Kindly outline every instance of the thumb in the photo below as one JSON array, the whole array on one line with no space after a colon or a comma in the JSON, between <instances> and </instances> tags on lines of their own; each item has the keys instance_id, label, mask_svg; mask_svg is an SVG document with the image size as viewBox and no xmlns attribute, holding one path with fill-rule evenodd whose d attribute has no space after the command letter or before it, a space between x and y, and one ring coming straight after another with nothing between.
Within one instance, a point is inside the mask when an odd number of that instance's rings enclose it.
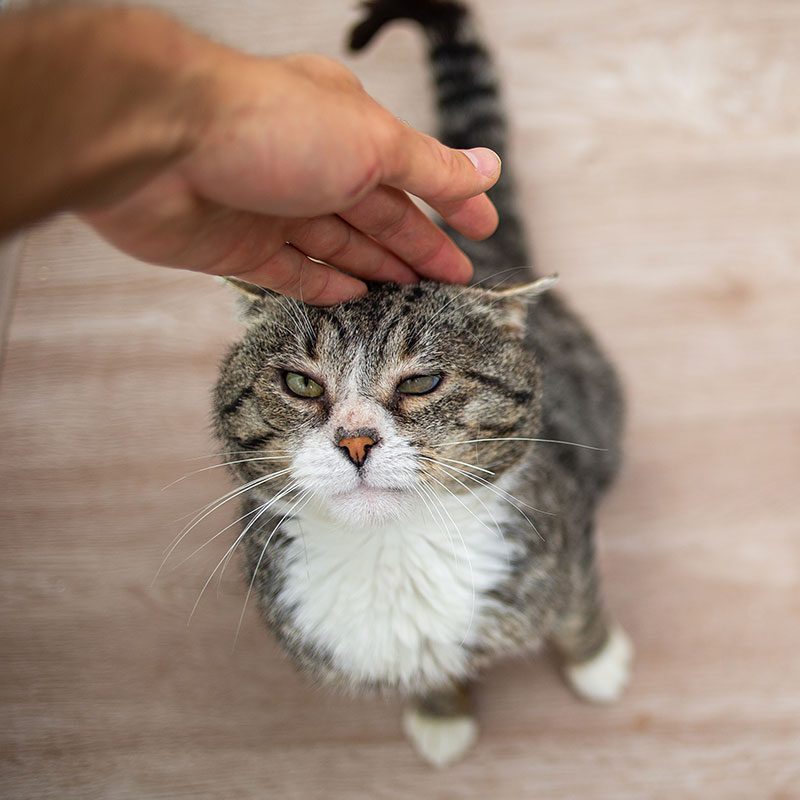
<instances>
[{"instance_id":1,"label":"thumb","mask_svg":"<svg viewBox=\"0 0 800 800\"><path fill-rule=\"evenodd\" d=\"M501 164L499 156L488 148L480 147L464 150L449 148L434 138L403 125L403 134L396 141L393 151L382 155L385 165L384 182L429 201L448 201L461 200L480 194L493 186L500 176Z\"/></svg>"},{"instance_id":2,"label":"thumb","mask_svg":"<svg viewBox=\"0 0 800 800\"><path fill-rule=\"evenodd\" d=\"M383 182L421 198L438 212L454 227L468 236L476 234L481 238L491 233L497 225L497 215L490 201L483 193L494 185L500 177L501 163L499 156L488 148L480 147L464 150L449 148L434 138L403 125L403 133L395 139L394 150L381 155L384 163ZM465 200L470 213L453 215L454 208L464 209L464 204Z\"/></svg>"}]
</instances>

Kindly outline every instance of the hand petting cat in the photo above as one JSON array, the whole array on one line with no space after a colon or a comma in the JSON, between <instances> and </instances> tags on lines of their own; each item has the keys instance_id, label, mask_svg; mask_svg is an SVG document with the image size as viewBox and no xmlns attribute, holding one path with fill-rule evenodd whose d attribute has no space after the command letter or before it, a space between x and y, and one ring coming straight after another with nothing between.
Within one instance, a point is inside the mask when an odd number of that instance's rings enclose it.
<instances>
[{"instance_id":1,"label":"hand petting cat","mask_svg":"<svg viewBox=\"0 0 800 800\"><path fill-rule=\"evenodd\" d=\"M486 147L458 152L407 126L373 100L350 71L335 61L314 54L265 59L246 55L197 35L166 15L152 9L77 7L9 11L0 18L0 113L12 123L0 127L0 209L0 235L58 210L75 210L113 245L137 258L157 264L236 277L318 305L334 304L366 293L365 280L409 282L424 278L461 284L473 274L469 258L410 200L409 193L428 203L458 232L477 240L489 236L497 226L497 213L484 192L498 180L500 160Z\"/></svg>"}]
</instances>

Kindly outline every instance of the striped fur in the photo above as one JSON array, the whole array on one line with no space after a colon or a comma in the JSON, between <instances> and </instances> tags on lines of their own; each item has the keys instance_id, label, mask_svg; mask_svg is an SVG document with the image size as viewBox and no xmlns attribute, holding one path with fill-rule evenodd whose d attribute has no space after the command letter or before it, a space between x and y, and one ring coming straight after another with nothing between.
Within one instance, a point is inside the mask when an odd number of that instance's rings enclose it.
<instances>
[{"instance_id":1,"label":"striped fur","mask_svg":"<svg viewBox=\"0 0 800 800\"><path fill-rule=\"evenodd\" d=\"M223 362L215 395L216 433L235 461L230 468L240 483L253 482L243 496L248 523L242 534L249 583L267 622L298 667L321 682L351 688L401 692L413 701L404 727L418 750L432 763L449 763L476 739L477 731L463 686L500 658L527 652L549 641L563 654L568 679L582 696L602 701L617 696L627 677L631 652L622 633L613 636L601 598L593 544L594 511L619 467L623 403L615 372L582 322L541 281L513 294L498 288L449 286L423 282L415 286L375 285L367 297L332 308L314 308L250 287L245 311L246 333ZM490 59L463 7L455 2L380 0L365 5L366 18L352 33L351 46L360 50L393 18L415 18L427 34L444 141L456 147L487 145L506 154L506 124ZM501 216L499 232L482 244L457 238L478 265L477 280L509 268L516 281L530 281L529 258L508 166L492 194ZM369 429L376 443L362 467L349 462L336 444L343 432ZM325 388L313 401L292 396L285 385L285 370L304 372ZM405 377L440 374L435 392L414 398L397 391Z\"/></svg>"},{"instance_id":2,"label":"striped fur","mask_svg":"<svg viewBox=\"0 0 800 800\"><path fill-rule=\"evenodd\" d=\"M475 267L475 280L490 286L500 282L512 284L531 280L531 258L518 208L513 176L508 157L508 126L492 57L480 39L468 10L461 3L423 0L378 0L364 5L370 14L350 35L350 48L359 50L366 46L384 25L396 19L409 19L420 23L428 41L428 54L435 89L438 112L438 137L448 146L463 149L479 146L492 148L504 162L503 174L497 184L488 193L498 210L500 223L495 235L482 242L475 242L448 228L448 232L471 258Z\"/></svg>"}]
</instances>

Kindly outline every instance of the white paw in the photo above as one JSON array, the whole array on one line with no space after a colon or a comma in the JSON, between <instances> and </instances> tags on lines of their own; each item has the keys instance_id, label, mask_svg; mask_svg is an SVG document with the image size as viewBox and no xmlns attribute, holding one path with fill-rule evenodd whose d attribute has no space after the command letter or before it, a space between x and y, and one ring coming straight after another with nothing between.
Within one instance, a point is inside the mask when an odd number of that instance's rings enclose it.
<instances>
[{"instance_id":1,"label":"white paw","mask_svg":"<svg viewBox=\"0 0 800 800\"><path fill-rule=\"evenodd\" d=\"M593 703L609 703L618 699L629 681L633 654L633 647L628 637L621 627L615 626L611 631L608 641L600 652L589 661L567 666L565 671L568 682L580 697Z\"/></svg>"},{"instance_id":2,"label":"white paw","mask_svg":"<svg viewBox=\"0 0 800 800\"><path fill-rule=\"evenodd\" d=\"M436 767L443 767L453 763L461 758L477 740L478 726L475 720L470 716L447 717L438 717L424 714L415 709L407 709L403 716L403 729L417 752L428 763Z\"/></svg>"}]
</instances>

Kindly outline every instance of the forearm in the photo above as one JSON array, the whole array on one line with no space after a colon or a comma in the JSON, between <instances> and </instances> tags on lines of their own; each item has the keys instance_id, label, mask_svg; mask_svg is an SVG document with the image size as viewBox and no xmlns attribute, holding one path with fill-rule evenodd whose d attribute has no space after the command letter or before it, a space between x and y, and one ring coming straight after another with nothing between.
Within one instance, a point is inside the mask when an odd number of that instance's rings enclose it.
<instances>
[{"instance_id":1,"label":"forearm","mask_svg":"<svg viewBox=\"0 0 800 800\"><path fill-rule=\"evenodd\" d=\"M501 167L495 154L479 147L462 154L403 124L366 93L355 75L336 61L312 55L259 59L204 39L158 11L143 8L52 7L0 15L0 234L60 209L75 211L118 249L152 263L241 278L314 303L332 304L356 297L368 289L363 279L407 282L419 277L465 283L472 265L450 238L415 206L408 194L428 202L454 229L471 238L486 238L497 226L497 213L484 193L497 179Z\"/></svg>"},{"instance_id":2,"label":"forearm","mask_svg":"<svg viewBox=\"0 0 800 800\"><path fill-rule=\"evenodd\" d=\"M59 209L80 209L108 202L128 192L189 152L202 134L212 110L210 82L215 57L222 48L194 34L165 15L151 9L74 7L11 12L0 17L0 234Z\"/></svg>"}]
</instances>

